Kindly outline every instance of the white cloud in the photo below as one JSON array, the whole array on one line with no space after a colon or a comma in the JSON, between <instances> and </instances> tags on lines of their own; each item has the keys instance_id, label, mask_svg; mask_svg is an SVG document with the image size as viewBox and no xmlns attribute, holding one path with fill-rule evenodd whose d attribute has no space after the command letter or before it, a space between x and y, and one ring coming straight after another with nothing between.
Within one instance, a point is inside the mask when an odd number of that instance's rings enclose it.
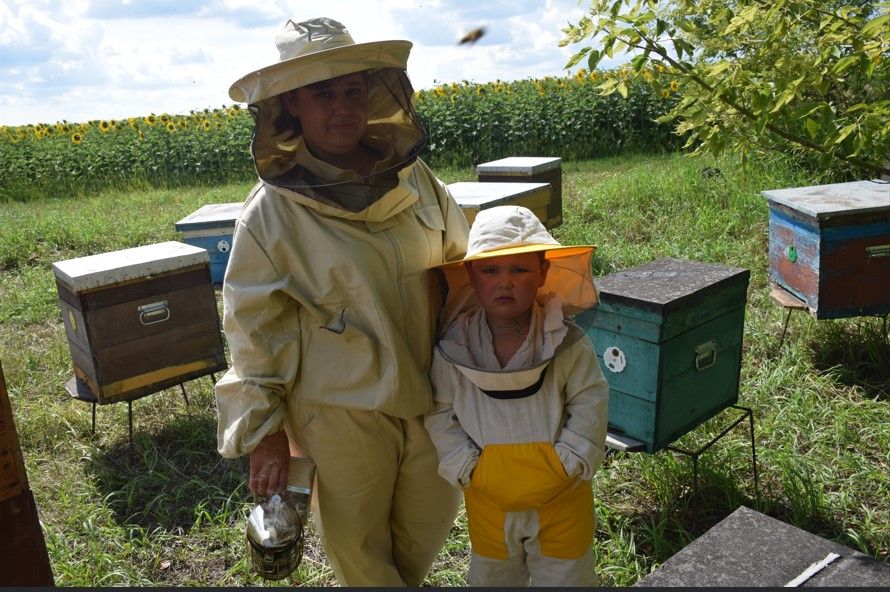
<instances>
[{"instance_id":1,"label":"white cloud","mask_svg":"<svg viewBox=\"0 0 890 592\"><path fill-rule=\"evenodd\" d=\"M410 39L414 44L408 72L416 89L429 88L436 83L466 80L481 82L561 75L573 48L557 48L563 25L576 21L584 13L575 0L487 0L302 0L297 3L285 0L128 0L72 0L64 3L45 0L14 0L0 4L0 125L116 118L166 112L177 113L232 104L226 90L237 77L278 60L272 38L288 18L332 17L344 23L358 42L392 38ZM474 46L457 46L456 41L467 31L483 24L488 33Z\"/></svg>"}]
</instances>

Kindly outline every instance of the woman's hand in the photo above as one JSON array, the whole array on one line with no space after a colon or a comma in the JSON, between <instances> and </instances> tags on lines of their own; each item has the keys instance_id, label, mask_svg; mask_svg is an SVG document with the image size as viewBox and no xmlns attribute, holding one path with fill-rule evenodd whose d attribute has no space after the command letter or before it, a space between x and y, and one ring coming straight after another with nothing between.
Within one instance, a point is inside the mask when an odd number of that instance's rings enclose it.
<instances>
[{"instance_id":1,"label":"woman's hand","mask_svg":"<svg viewBox=\"0 0 890 592\"><path fill-rule=\"evenodd\" d=\"M257 446L250 454L250 464L249 487L250 491L257 495L267 496L275 492L283 490L287 484L290 455L288 440L286 432L282 430L265 436Z\"/></svg>"}]
</instances>

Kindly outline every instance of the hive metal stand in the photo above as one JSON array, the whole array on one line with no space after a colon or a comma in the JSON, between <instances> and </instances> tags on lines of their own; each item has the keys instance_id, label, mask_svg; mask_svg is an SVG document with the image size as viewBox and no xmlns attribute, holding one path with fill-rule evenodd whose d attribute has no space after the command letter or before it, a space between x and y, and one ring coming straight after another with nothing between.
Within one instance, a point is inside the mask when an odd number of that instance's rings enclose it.
<instances>
[{"instance_id":1,"label":"hive metal stand","mask_svg":"<svg viewBox=\"0 0 890 592\"><path fill-rule=\"evenodd\" d=\"M736 418L716 436L702 446L695 450L688 450L672 445L668 445L664 449L691 457L693 465L693 478L694 488L698 489L699 457L711 447L747 418L749 422L749 432L751 448L751 459L755 496L759 501L759 485L756 455L756 448L754 434L754 426L753 409L735 404L724 409L736 409L743 412L740 416ZM608 431L606 441L607 447L616 450L631 452L645 452L645 444L618 433Z\"/></svg>"},{"instance_id":2,"label":"hive metal stand","mask_svg":"<svg viewBox=\"0 0 890 592\"><path fill-rule=\"evenodd\" d=\"M73 375L66 383L65 387L67 392L75 399L87 402L92 404L92 409L91 434L95 435L96 427L96 408L99 403L98 398L86 383ZM128 446L131 459L133 455L133 421L132 404L134 399L143 397L160 391L153 391L144 393L137 397L126 400L128 408ZM186 406L190 405L184 385L185 381L178 383ZM212 379L214 385L216 382L216 373L208 373ZM112 403L122 402L124 401L115 401ZM200 378L200 376L188 379Z\"/></svg>"},{"instance_id":3,"label":"hive metal stand","mask_svg":"<svg viewBox=\"0 0 890 592\"><path fill-rule=\"evenodd\" d=\"M692 451L682 449L673 445L667 445L665 449L691 456L694 469L694 486L697 490L698 482L698 460L700 456L746 418L749 420L749 430L752 458L752 468L754 483L755 495L759 500L759 489L755 442L754 435L754 425L753 412L751 408L735 405L731 405L730 407L744 412L731 423L721 432L707 443L696 450Z\"/></svg>"},{"instance_id":4,"label":"hive metal stand","mask_svg":"<svg viewBox=\"0 0 890 592\"><path fill-rule=\"evenodd\" d=\"M805 302L783 288L779 286L773 285L770 295L773 302L787 310L782 332L778 345L776 349L776 354L780 351L784 341L792 312L796 310L808 311L808 307ZM890 314L878 314L876 315L862 315L865 316L875 316L882 319L882 327L881 334L886 344L890 336L888 333L888 321L890 321Z\"/></svg>"}]
</instances>

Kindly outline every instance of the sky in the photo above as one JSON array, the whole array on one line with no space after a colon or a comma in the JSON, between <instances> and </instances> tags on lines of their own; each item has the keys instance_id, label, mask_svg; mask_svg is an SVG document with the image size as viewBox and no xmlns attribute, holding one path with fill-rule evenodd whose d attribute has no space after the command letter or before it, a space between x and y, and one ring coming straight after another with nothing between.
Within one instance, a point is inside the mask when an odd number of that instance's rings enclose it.
<instances>
[{"instance_id":1,"label":"sky","mask_svg":"<svg viewBox=\"0 0 890 592\"><path fill-rule=\"evenodd\" d=\"M325 15L343 23L357 42L405 38L414 44L408 63L408 74L416 90L427 89L443 82L511 80L566 75L565 65L580 46L558 47L563 27L580 19L590 3L574 0L61 0L0 0L0 126L140 117L150 113L187 114L191 111L233 105L227 93L230 85L244 74L279 61L273 39L289 18L298 21ZM473 45L456 43L467 32L481 26L486 27L486 34Z\"/></svg>"}]
</instances>

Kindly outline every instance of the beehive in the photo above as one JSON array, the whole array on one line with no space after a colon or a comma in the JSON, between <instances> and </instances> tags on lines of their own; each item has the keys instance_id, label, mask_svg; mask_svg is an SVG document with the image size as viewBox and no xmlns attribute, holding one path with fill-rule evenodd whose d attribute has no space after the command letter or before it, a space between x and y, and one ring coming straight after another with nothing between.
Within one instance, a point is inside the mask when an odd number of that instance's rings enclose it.
<instances>
[{"instance_id":1,"label":"beehive","mask_svg":"<svg viewBox=\"0 0 890 592\"><path fill-rule=\"evenodd\" d=\"M488 162L477 165L477 179L481 182L540 182L549 183L551 187L551 194L546 213L542 221L547 228L553 228L560 225L563 220L562 207L562 181L561 158L555 157L539 157L515 156Z\"/></svg>"},{"instance_id":2,"label":"beehive","mask_svg":"<svg viewBox=\"0 0 890 592\"><path fill-rule=\"evenodd\" d=\"M227 265L233 238L235 223L243 207L243 202L233 202L218 204L206 204L175 223L175 229L181 233L183 241L188 244L203 248L208 252L212 281L216 284L222 283Z\"/></svg>"},{"instance_id":3,"label":"beehive","mask_svg":"<svg viewBox=\"0 0 890 592\"><path fill-rule=\"evenodd\" d=\"M52 587L54 582L42 529L33 495L29 487L24 462L2 368L0 366L0 586L31 586Z\"/></svg>"},{"instance_id":4,"label":"beehive","mask_svg":"<svg viewBox=\"0 0 890 592\"><path fill-rule=\"evenodd\" d=\"M771 281L803 300L816 319L835 318L890 313L890 192L890 183L878 181L853 182L763 191L769 206L769 272Z\"/></svg>"},{"instance_id":5,"label":"beehive","mask_svg":"<svg viewBox=\"0 0 890 592\"><path fill-rule=\"evenodd\" d=\"M170 240L160 243L62 261L53 265L61 310L76 378L86 385L99 404L134 399L227 367L206 249Z\"/></svg>"},{"instance_id":6,"label":"beehive","mask_svg":"<svg viewBox=\"0 0 890 592\"><path fill-rule=\"evenodd\" d=\"M532 211L543 223L547 218L547 207L550 200L551 186L547 183L457 182L448 185L449 190L471 225L480 210L502 205L516 205L525 207Z\"/></svg>"},{"instance_id":7,"label":"beehive","mask_svg":"<svg viewBox=\"0 0 890 592\"><path fill-rule=\"evenodd\" d=\"M601 301L597 307L580 314L575 318L592 340L609 386L609 425L611 430L644 443L648 452L659 450L737 400L738 396L746 292L750 274L749 270L693 261L665 258L595 279Z\"/></svg>"}]
</instances>

